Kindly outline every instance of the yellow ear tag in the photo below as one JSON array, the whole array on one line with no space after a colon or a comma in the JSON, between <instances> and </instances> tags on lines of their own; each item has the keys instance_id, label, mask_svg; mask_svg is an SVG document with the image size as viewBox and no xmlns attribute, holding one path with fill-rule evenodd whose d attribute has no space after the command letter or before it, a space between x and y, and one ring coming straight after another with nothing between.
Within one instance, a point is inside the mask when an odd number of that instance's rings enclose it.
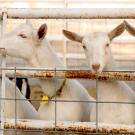
<instances>
[{"instance_id":1,"label":"yellow ear tag","mask_svg":"<svg viewBox=\"0 0 135 135\"><path fill-rule=\"evenodd\" d=\"M40 103L47 104L48 104L49 100L49 97L47 96L43 96L42 98L42 102Z\"/></svg>"}]
</instances>

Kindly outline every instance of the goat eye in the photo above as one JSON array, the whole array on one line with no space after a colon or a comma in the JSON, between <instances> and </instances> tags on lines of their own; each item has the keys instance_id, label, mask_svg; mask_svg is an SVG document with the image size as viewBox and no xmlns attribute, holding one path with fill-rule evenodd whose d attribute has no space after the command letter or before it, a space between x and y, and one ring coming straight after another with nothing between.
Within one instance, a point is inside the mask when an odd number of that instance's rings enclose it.
<instances>
[{"instance_id":1,"label":"goat eye","mask_svg":"<svg viewBox=\"0 0 135 135\"><path fill-rule=\"evenodd\" d=\"M87 46L83 45L83 48L86 49L86 47Z\"/></svg>"},{"instance_id":2,"label":"goat eye","mask_svg":"<svg viewBox=\"0 0 135 135\"><path fill-rule=\"evenodd\" d=\"M24 34L20 34L17 36L20 36L22 38L26 38L28 37Z\"/></svg>"},{"instance_id":3,"label":"goat eye","mask_svg":"<svg viewBox=\"0 0 135 135\"><path fill-rule=\"evenodd\" d=\"M106 47L110 46L108 45L110 44L106 44Z\"/></svg>"}]
</instances>

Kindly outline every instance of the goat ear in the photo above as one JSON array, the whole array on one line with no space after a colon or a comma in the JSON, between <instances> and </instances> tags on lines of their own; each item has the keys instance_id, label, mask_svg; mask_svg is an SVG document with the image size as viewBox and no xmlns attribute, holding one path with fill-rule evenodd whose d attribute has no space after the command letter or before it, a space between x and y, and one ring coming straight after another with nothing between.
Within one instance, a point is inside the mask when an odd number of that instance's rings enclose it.
<instances>
[{"instance_id":1,"label":"goat ear","mask_svg":"<svg viewBox=\"0 0 135 135\"><path fill-rule=\"evenodd\" d=\"M125 27L126 29L131 35L135 36L135 27L131 26L127 21L124 21Z\"/></svg>"},{"instance_id":2,"label":"goat ear","mask_svg":"<svg viewBox=\"0 0 135 135\"><path fill-rule=\"evenodd\" d=\"M47 25L46 24L42 24L38 30L37 36L38 34L38 39L42 40L46 35L47 33Z\"/></svg>"},{"instance_id":3,"label":"goat ear","mask_svg":"<svg viewBox=\"0 0 135 135\"><path fill-rule=\"evenodd\" d=\"M82 43L82 41L83 37L73 32L67 31L68 30L63 30L63 35L69 39L75 41Z\"/></svg>"},{"instance_id":4,"label":"goat ear","mask_svg":"<svg viewBox=\"0 0 135 135\"><path fill-rule=\"evenodd\" d=\"M111 40L116 37L120 35L124 32L125 28L125 24L123 23L122 23L119 25L111 31L108 35L110 39Z\"/></svg>"}]
</instances>

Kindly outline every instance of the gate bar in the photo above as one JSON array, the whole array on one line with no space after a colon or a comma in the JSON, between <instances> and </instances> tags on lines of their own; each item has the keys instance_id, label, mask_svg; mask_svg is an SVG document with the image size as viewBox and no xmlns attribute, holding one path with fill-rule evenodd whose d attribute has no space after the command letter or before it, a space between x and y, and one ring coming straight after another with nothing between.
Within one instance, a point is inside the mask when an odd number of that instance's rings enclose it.
<instances>
[{"instance_id":1,"label":"gate bar","mask_svg":"<svg viewBox=\"0 0 135 135\"><path fill-rule=\"evenodd\" d=\"M1 85L1 89L0 96L1 98L5 98L5 94L6 84L6 71L5 70L1 70L1 78L2 76L1 83L2 81ZM3 129L4 129L5 114L4 116L5 112L5 102L6 101L2 100L0 102L0 118L1 122L0 125L1 129ZM3 12L3 14L1 26L1 36L3 36L6 32L7 17L7 14ZM6 53L4 47L2 50L2 67L5 68L6 66ZM4 135L4 134L3 130L1 130L0 133L0 135Z\"/></svg>"},{"instance_id":2,"label":"gate bar","mask_svg":"<svg viewBox=\"0 0 135 135\"><path fill-rule=\"evenodd\" d=\"M27 131L55 131L55 121L51 121L37 120L28 120L23 119L21 120L17 120L17 122L15 126L14 119L7 119L5 123L5 128L8 129L29 130ZM96 133L96 126L94 122L73 122L57 121L56 133L58 131L73 132L90 133ZM99 123L98 129L98 133L104 133L121 134L129 134L134 135L135 131L135 125L131 125L117 124Z\"/></svg>"},{"instance_id":3,"label":"gate bar","mask_svg":"<svg viewBox=\"0 0 135 135\"><path fill-rule=\"evenodd\" d=\"M119 72L121 71L117 72L112 71L108 72L110 71L103 72L96 74L91 72L87 70L88 71L83 70L85 71L77 70L56 70L56 71L52 69L48 70L42 69L43 70L39 69L42 71L34 71L34 68L32 72L31 70L33 69L29 70L31 69L25 69L25 71L20 70L22 69L17 69L16 72L16 77L21 78L25 77L32 78L56 78L54 77L61 78L72 78L77 79L77 78L96 80L96 79L101 80L105 80L107 81L112 80L129 81L135 81L135 72L123 72L125 71ZM14 70L7 70L8 69L14 69L12 68L5 68L6 70L6 75L8 77L13 77L14 79ZM1 77L1 72L0 75Z\"/></svg>"},{"instance_id":4,"label":"gate bar","mask_svg":"<svg viewBox=\"0 0 135 135\"><path fill-rule=\"evenodd\" d=\"M66 8L68 9L60 8L50 8L30 9L24 8L20 9L16 8L12 8L2 9L1 7L0 11L0 15L2 18L2 13L5 12L8 14L8 18L15 19L135 19L135 8L100 8L84 8L86 9L80 8L76 8L78 9L72 8Z\"/></svg>"}]
</instances>

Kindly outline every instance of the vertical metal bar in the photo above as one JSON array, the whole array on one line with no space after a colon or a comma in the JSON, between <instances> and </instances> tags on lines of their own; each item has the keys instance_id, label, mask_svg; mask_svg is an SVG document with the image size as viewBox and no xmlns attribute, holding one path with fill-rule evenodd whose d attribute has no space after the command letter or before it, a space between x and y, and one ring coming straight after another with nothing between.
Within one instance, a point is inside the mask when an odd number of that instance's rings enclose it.
<instances>
[{"instance_id":1,"label":"vertical metal bar","mask_svg":"<svg viewBox=\"0 0 135 135\"><path fill-rule=\"evenodd\" d=\"M4 102L5 94L5 88L6 82L5 84L6 80L5 75L5 70L2 69L2 77L1 90L1 94L0 92L1 96L0 94L1 100L0 104L1 102L0 108L0 112L1 116L0 114L1 119L0 117L1 121L1 126L0 135L3 135L4 133L4 123L5 119L4 121L4 115L5 101ZM3 48L2 53L2 67L3 69L6 65L5 54L4 55L5 51Z\"/></svg>"},{"instance_id":2,"label":"vertical metal bar","mask_svg":"<svg viewBox=\"0 0 135 135\"><path fill-rule=\"evenodd\" d=\"M2 77L1 90L1 94L0 92L1 96L2 100L1 99L0 110L0 115L1 113L0 117L1 121L0 127L1 125L0 135L3 135L4 133L4 120L5 122L4 114L5 102L4 98L5 100L5 93L6 79L6 75L5 70L2 69ZM3 35L6 31L7 17L7 13L4 12L3 15L2 21L1 36L3 36ZM2 68L6 67L6 53L4 48L3 47L2 54Z\"/></svg>"},{"instance_id":3,"label":"vertical metal bar","mask_svg":"<svg viewBox=\"0 0 135 135\"><path fill-rule=\"evenodd\" d=\"M97 73L96 82L96 133L98 133L98 75Z\"/></svg>"},{"instance_id":4,"label":"vertical metal bar","mask_svg":"<svg viewBox=\"0 0 135 135\"><path fill-rule=\"evenodd\" d=\"M15 135L17 135L17 131L16 127L17 123L17 103L16 90L16 82L17 84L16 77L16 66L14 70L15 76L14 75L15 83L15 94L14 92L15 96L15 100L14 98L15 102Z\"/></svg>"},{"instance_id":5,"label":"vertical metal bar","mask_svg":"<svg viewBox=\"0 0 135 135\"><path fill-rule=\"evenodd\" d=\"M65 67L67 64L67 59L66 55L67 51L67 41L64 37L63 50L63 59ZM67 8L68 6L67 0L64 0L64 8ZM65 21L65 29L67 29L68 25L68 21L66 19Z\"/></svg>"},{"instance_id":6,"label":"vertical metal bar","mask_svg":"<svg viewBox=\"0 0 135 135\"><path fill-rule=\"evenodd\" d=\"M3 113L2 113L2 103L4 103L2 102L2 90L3 88L2 88L3 86L2 86L3 84L2 84L2 79L1 79L1 91L0 91L0 98L1 98L1 100L0 100L0 135L2 135L3 134L3 131L2 131L3 129L2 128L3 128L3 123L2 123L3 122L3 119L2 119L3 117L2 116ZM3 33L2 33L2 27L3 26L2 23L3 23L3 20L1 18L0 25L1 25L1 32L0 32L0 35L2 39L2 35ZM3 75L2 70L1 70L1 73ZM0 51L2 51L2 47ZM2 63L1 63L1 66L2 66ZM3 59L2 60L1 62L3 61ZM3 57L2 58L3 58ZM2 77L3 78L3 77Z\"/></svg>"},{"instance_id":7,"label":"vertical metal bar","mask_svg":"<svg viewBox=\"0 0 135 135\"><path fill-rule=\"evenodd\" d=\"M55 91L55 132L57 129L56 130L57 123L57 107L56 94L57 90L55 89L57 88L56 83L57 85L56 81L57 77L56 79L56 68L55 69L55 75L54 79L55 79L54 81L55 85L54 83L55 87L54 85Z\"/></svg>"}]
</instances>

